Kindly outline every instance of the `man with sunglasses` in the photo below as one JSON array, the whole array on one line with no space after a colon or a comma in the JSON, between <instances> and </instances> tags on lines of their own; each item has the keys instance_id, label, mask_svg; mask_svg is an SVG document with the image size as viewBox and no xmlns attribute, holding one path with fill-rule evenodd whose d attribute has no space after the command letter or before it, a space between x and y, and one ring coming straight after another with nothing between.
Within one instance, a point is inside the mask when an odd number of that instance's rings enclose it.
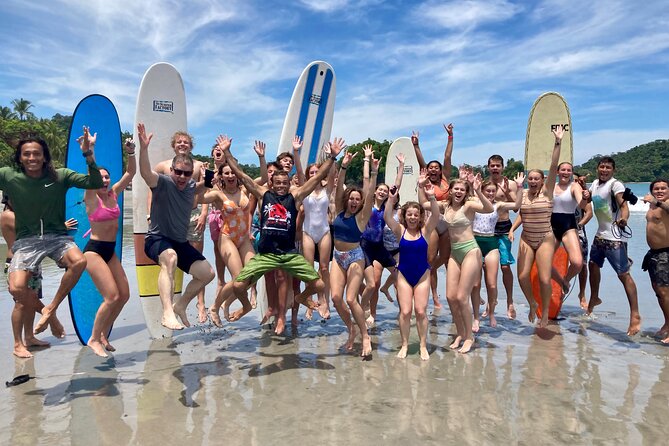
<instances>
[{"instance_id":1,"label":"man with sunglasses","mask_svg":"<svg viewBox=\"0 0 669 446\"><path fill-rule=\"evenodd\" d=\"M159 265L158 287L163 310L162 325L169 329L180 330L191 325L185 315L188 304L214 277L214 271L202 254L188 242L187 235L191 212L195 198L204 190L204 180L197 182L193 179L194 162L189 154L179 154L174 157L168 175L158 173L151 169L148 153L148 148L153 134L147 134L143 123L138 123L138 133L140 145L139 164L141 176L152 191L150 221L145 243L145 254ZM173 303L174 274L177 266L192 277L181 297ZM181 319L182 324L177 320L177 316Z\"/></svg>"}]
</instances>

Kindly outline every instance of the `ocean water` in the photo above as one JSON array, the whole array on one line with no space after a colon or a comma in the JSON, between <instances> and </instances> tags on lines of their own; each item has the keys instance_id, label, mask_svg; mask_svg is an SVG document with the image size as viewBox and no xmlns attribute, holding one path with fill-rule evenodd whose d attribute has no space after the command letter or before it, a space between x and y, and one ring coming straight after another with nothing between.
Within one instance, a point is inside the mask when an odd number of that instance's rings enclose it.
<instances>
[{"instance_id":1,"label":"ocean water","mask_svg":"<svg viewBox=\"0 0 669 446\"><path fill-rule=\"evenodd\" d=\"M0 326L0 368L7 382L21 373L36 377L24 384L0 391L0 444L169 444L179 440L199 444L287 444L306 438L330 444L372 443L493 444L662 444L669 434L666 411L669 406L669 350L652 336L664 321L646 275L639 267L646 248L644 211L633 206L629 224L634 234L629 244L643 321L641 335L626 337L629 311L622 286L608 264L602 271L602 300L593 318L584 316L574 292L566 301L560 319L540 333L527 321L527 306L517 285L513 288L519 318L510 321L498 306L498 328L490 328L484 320L474 351L464 356L448 349L454 331L448 310L430 311L428 340L431 360L419 360L417 334L412 326L409 355L404 361L395 358L400 342L395 306L381 297L377 327L371 331L375 355L371 361L361 361L358 350L352 354L341 349L347 331L334 311L330 321L306 320L301 309L298 328L279 337L259 325L256 311L220 330L207 323L176 333L172 339L151 340L145 329L133 271L131 208L126 207L124 266L130 278L132 298L121 314L110 338L118 351L105 360L80 345L73 333L66 302L57 313L69 332L64 341L42 334L53 346L36 352L34 360L19 360L11 355L12 340L9 320L12 304L4 283L0 288L0 308L6 323ZM45 300L50 299L62 273L51 263L45 263ZM644 195L648 185L630 185L638 196ZM445 276L441 268L439 287L443 303ZM211 241L207 240L204 253L213 259ZM594 221L587 227L590 237L596 231ZM213 284L207 288L208 303L213 297ZM197 314L193 305L189 312L192 322Z\"/></svg>"}]
</instances>

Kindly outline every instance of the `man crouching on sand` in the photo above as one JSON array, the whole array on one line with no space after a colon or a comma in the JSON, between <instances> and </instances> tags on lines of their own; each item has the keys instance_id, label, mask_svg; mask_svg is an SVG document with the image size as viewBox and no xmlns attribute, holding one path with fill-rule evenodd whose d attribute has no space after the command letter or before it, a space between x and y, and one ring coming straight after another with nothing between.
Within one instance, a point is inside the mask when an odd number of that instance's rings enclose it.
<instances>
[{"instance_id":1,"label":"man crouching on sand","mask_svg":"<svg viewBox=\"0 0 669 446\"><path fill-rule=\"evenodd\" d=\"M286 171L278 171L273 174L271 189L257 184L240 169L230 151L231 139L219 136L217 140L226 157L229 166L247 189L251 193L261 202L260 228L260 239L258 247L258 254L251 258L234 281L226 284L221 298L223 302L224 314L229 321L237 320L252 309L246 294L249 287L260 278L265 272L277 269L283 270L292 276L307 283L305 290L295 296L295 301L315 310L318 305L308 297L324 289L324 284L316 270L297 251L295 242L296 232L296 221L299 208L303 199L308 196L327 175L337 156L345 147L343 139L335 138L334 142L327 144L324 149L328 156L327 160L323 162L317 174L311 177L305 184L290 191L290 182ZM275 333L280 334L285 330L285 302L280 302ZM210 315L215 325L222 326L218 312L220 303L217 298L217 303L210 308ZM242 303L243 307L231 315L227 315L229 306L236 296Z\"/></svg>"},{"instance_id":2,"label":"man crouching on sand","mask_svg":"<svg viewBox=\"0 0 669 446\"><path fill-rule=\"evenodd\" d=\"M203 255L187 241L187 235L194 198L204 190L204 177L198 184L192 179L194 163L190 155L180 154L174 157L170 169L170 175L159 174L152 170L147 149L154 134L147 134L144 125L140 122L138 129L140 148L139 163L140 173L152 192L150 223L145 242L145 255L161 266L158 278L158 288L163 309L162 325L169 329L180 330L190 325L185 312L188 304L214 277L214 271ZM181 297L173 304L174 275L177 266L192 277ZM183 325L177 320L176 315L180 318Z\"/></svg>"},{"instance_id":3,"label":"man crouching on sand","mask_svg":"<svg viewBox=\"0 0 669 446\"><path fill-rule=\"evenodd\" d=\"M655 335L660 338L662 343L669 344L669 201L669 179L657 179L650 184L650 194L646 195L643 200L651 205L645 217L647 221L646 232L646 238L650 249L643 260L642 269L648 271L653 289L656 295L665 319L665 323Z\"/></svg>"}]
</instances>

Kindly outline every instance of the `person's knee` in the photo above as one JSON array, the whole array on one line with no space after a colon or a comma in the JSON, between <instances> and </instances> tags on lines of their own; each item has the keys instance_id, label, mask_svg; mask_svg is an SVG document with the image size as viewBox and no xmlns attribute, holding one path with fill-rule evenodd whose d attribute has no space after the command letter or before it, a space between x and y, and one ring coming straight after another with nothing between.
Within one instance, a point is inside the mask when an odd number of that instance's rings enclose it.
<instances>
[{"instance_id":1,"label":"person's knee","mask_svg":"<svg viewBox=\"0 0 669 446\"><path fill-rule=\"evenodd\" d=\"M245 295L248 288L248 286L246 282L242 282L234 281L232 287L233 285L233 291L236 296L241 296Z\"/></svg>"},{"instance_id":2,"label":"person's knee","mask_svg":"<svg viewBox=\"0 0 669 446\"><path fill-rule=\"evenodd\" d=\"M197 268L195 278L205 283L205 285L211 282L215 277L215 273L213 269L209 264L205 262L205 264L201 265Z\"/></svg>"},{"instance_id":3,"label":"person's knee","mask_svg":"<svg viewBox=\"0 0 669 446\"><path fill-rule=\"evenodd\" d=\"M329 265L327 264L319 264L319 270L318 270L321 277L321 278L325 277L329 275Z\"/></svg>"},{"instance_id":4,"label":"person's knee","mask_svg":"<svg viewBox=\"0 0 669 446\"><path fill-rule=\"evenodd\" d=\"M426 308L415 308L415 315L417 320L420 321L426 319L427 315L426 310Z\"/></svg>"},{"instance_id":5,"label":"person's knee","mask_svg":"<svg viewBox=\"0 0 669 446\"><path fill-rule=\"evenodd\" d=\"M81 274L86 269L87 263L86 257L82 254L81 256L78 256L70 262L67 266L68 269L78 274Z\"/></svg>"},{"instance_id":6,"label":"person's knee","mask_svg":"<svg viewBox=\"0 0 669 446\"><path fill-rule=\"evenodd\" d=\"M159 260L160 266L164 267L171 271L175 270L177 264L178 258L176 252L172 250L167 250L160 253Z\"/></svg>"},{"instance_id":7,"label":"person's knee","mask_svg":"<svg viewBox=\"0 0 669 446\"><path fill-rule=\"evenodd\" d=\"M409 308L400 310L400 318L404 321L411 320L412 310L409 306Z\"/></svg>"},{"instance_id":8,"label":"person's knee","mask_svg":"<svg viewBox=\"0 0 669 446\"><path fill-rule=\"evenodd\" d=\"M337 306L343 304L343 298L342 294L338 293L332 293L331 295L331 299L334 305Z\"/></svg>"},{"instance_id":9,"label":"person's knee","mask_svg":"<svg viewBox=\"0 0 669 446\"><path fill-rule=\"evenodd\" d=\"M518 275L518 281L521 282L529 282L531 279L530 272L519 272Z\"/></svg>"},{"instance_id":10,"label":"person's knee","mask_svg":"<svg viewBox=\"0 0 669 446\"><path fill-rule=\"evenodd\" d=\"M583 259L581 258L577 258L579 259L576 259L572 262L571 263L573 270L580 271L582 270L583 266Z\"/></svg>"}]
</instances>

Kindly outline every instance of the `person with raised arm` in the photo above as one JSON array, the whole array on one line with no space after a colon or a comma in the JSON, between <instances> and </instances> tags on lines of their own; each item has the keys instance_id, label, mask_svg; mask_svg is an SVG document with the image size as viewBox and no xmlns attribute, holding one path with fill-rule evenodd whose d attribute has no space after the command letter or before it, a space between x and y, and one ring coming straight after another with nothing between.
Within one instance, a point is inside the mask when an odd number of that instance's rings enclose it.
<instances>
[{"instance_id":1,"label":"person with raised arm","mask_svg":"<svg viewBox=\"0 0 669 446\"><path fill-rule=\"evenodd\" d=\"M251 193L261 202L260 229L260 239L258 245L258 254L251 258L234 281L225 285L223 292L223 302L229 304L234 296L242 302L242 308L230 315L230 321L237 320L250 311L251 307L247 297L247 290L267 271L280 269L306 283L305 289L295 296L295 300L313 309L318 306L308 297L323 289L323 282L319 275L297 251L295 241L297 209L304 198L310 194L327 174L340 151L345 147L343 139L337 138L325 148L328 157L316 175L312 177L302 186L290 190L288 172L278 171L272 175L271 189L266 186L257 184L241 170L229 151L232 140L224 136L219 136L218 141L234 174L239 178L247 189ZM279 308L275 332L280 335L285 329L286 300L279 294Z\"/></svg>"},{"instance_id":2,"label":"person with raised arm","mask_svg":"<svg viewBox=\"0 0 669 446\"><path fill-rule=\"evenodd\" d=\"M642 199L650 205L646 215L646 239L650 249L643 259L642 270L648 271L652 287L657 297L659 305L664 317L664 324L656 334L664 344L669 344L669 200L669 180L663 178L654 180L650 185L650 192Z\"/></svg>"},{"instance_id":3,"label":"person with raised arm","mask_svg":"<svg viewBox=\"0 0 669 446\"><path fill-rule=\"evenodd\" d=\"M33 357L23 339L23 332L31 328L39 304L36 292L29 287L29 282L45 257L49 257L66 269L52 302L41 310L42 316L35 328L35 334L45 330L60 304L77 282L86 267L86 259L67 232L65 222L65 197L68 188L75 187L85 189L99 189L103 183L89 139L89 129L84 126L84 134L80 141L80 146L88 167L88 176L66 168L54 169L48 145L44 140L31 138L18 141L14 155L15 166L0 167L0 188L11 196L16 218L16 240L13 246L13 256L8 271L8 287L15 303L11 316L14 344L13 355L22 358Z\"/></svg>"},{"instance_id":4,"label":"person with raised arm","mask_svg":"<svg viewBox=\"0 0 669 446\"><path fill-rule=\"evenodd\" d=\"M412 132L411 139L418 162L421 169L427 169L428 179L433 186L436 199L440 204L440 208L443 208L444 204L448 197L449 189L449 181L452 169L453 134L454 128L452 122L447 125L445 123L443 126L448 135L447 144L444 153L443 164L436 160L432 160L426 164L419 146L419 132ZM436 240L438 237L438 242L430 241L429 252L429 260L432 267L431 272L431 285L434 305L435 309L441 308L438 292L438 268L442 265L447 267L450 254L450 247L449 232L446 224L442 216L436 229L436 234L432 233L431 237Z\"/></svg>"},{"instance_id":5,"label":"person with raised arm","mask_svg":"<svg viewBox=\"0 0 669 446\"><path fill-rule=\"evenodd\" d=\"M189 154L178 154L173 158L169 175L159 174L152 169L149 160L148 149L153 133L147 134L144 124L138 123L138 134L140 146L139 166L142 177L152 192L150 222L146 237L144 250L146 255L160 266L160 272L158 278L158 288L163 309L161 324L169 329L178 330L191 326L186 314L187 305L215 276L212 267L200 252L188 242L187 237L191 213L195 197L205 190L203 172L200 181L196 183L192 178L194 170L194 161ZM192 277L179 299L173 302L174 276L177 267ZM181 323L177 320L177 316L181 319Z\"/></svg>"},{"instance_id":6,"label":"person with raised arm","mask_svg":"<svg viewBox=\"0 0 669 446\"><path fill-rule=\"evenodd\" d=\"M336 205L336 217L333 223L334 229L334 261L331 266L330 276L331 284L331 294L334 306L349 330L349 337L345 346L348 351L352 350L357 335L356 330L360 331L362 346L361 356L365 358L370 357L372 352L371 338L368 333L363 309L358 300L358 294L362 282L365 265L365 257L360 243L363 231L366 227L371 214L374 197L374 191L380 160L374 158L373 152L368 144L365 148L369 156L371 167L371 176L366 183L364 191L355 186L344 187L346 170L356 153L347 152L342 162L337 181L335 201ZM344 304L344 291L346 291L346 301L348 308Z\"/></svg>"},{"instance_id":7,"label":"person with raised arm","mask_svg":"<svg viewBox=\"0 0 669 446\"><path fill-rule=\"evenodd\" d=\"M593 210L598 222L598 229L591 246L589 266L591 296L588 305L587 314L591 314L596 306L602 303L599 294L599 289L601 278L601 270L606 259L612 266L625 290L630 308L630 322L627 333L629 337L640 332L641 319L638 307L637 287L630 273L631 263L627 253L626 232L629 215L629 207L624 197L625 187L623 183L613 177L615 169L615 162L613 158L605 156L599 159L597 167L598 178L592 183L589 190L583 192L585 199L592 202Z\"/></svg>"},{"instance_id":8,"label":"person with raised arm","mask_svg":"<svg viewBox=\"0 0 669 446\"><path fill-rule=\"evenodd\" d=\"M555 250L555 237L551 224L551 217L553 209L554 191L556 181L558 160L560 155L561 143L564 131L562 126L552 130L555 137L555 142L547 177L541 169L531 169L527 175L528 189L524 190L520 212L523 227L519 243L518 258L518 279L529 306L528 321L535 322L538 305L534 300L531 281L531 271L533 263L536 262L540 286L541 306L541 319L538 323L538 327L545 328L548 323L549 305L552 292L551 282L553 257Z\"/></svg>"},{"instance_id":9,"label":"person with raised arm","mask_svg":"<svg viewBox=\"0 0 669 446\"><path fill-rule=\"evenodd\" d=\"M95 318L90 339L86 342L96 355L107 358L107 351L116 351L107 338L108 333L130 296L128 280L120 261L115 252L117 232L119 228L118 219L122 212L118 204L118 196L123 193L130 183L136 172L135 145L131 139L127 139L124 144L128 158L126 171L117 183L111 185L110 173L107 169L100 167L103 184L103 188L85 191L84 200L90 225L90 238L83 251L87 264L86 269L103 299Z\"/></svg>"},{"instance_id":10,"label":"person with raised arm","mask_svg":"<svg viewBox=\"0 0 669 446\"><path fill-rule=\"evenodd\" d=\"M392 190L384 211L385 222L399 240L399 260L397 280L397 298L400 309L399 324L402 344L396 357L404 359L407 355L412 312L415 314L420 345L419 352L422 360L429 360L429 353L427 347L427 333L428 329L427 310L430 288L430 266L428 262L428 242L429 234L435 229L439 219L439 209L434 192L434 188L429 181L421 185L428 198L431 208L430 217L425 221L425 211L419 202L409 201L402 206L400 213L400 222L394 221L394 205L398 198L397 189ZM400 170L398 176L402 175Z\"/></svg>"}]
</instances>

